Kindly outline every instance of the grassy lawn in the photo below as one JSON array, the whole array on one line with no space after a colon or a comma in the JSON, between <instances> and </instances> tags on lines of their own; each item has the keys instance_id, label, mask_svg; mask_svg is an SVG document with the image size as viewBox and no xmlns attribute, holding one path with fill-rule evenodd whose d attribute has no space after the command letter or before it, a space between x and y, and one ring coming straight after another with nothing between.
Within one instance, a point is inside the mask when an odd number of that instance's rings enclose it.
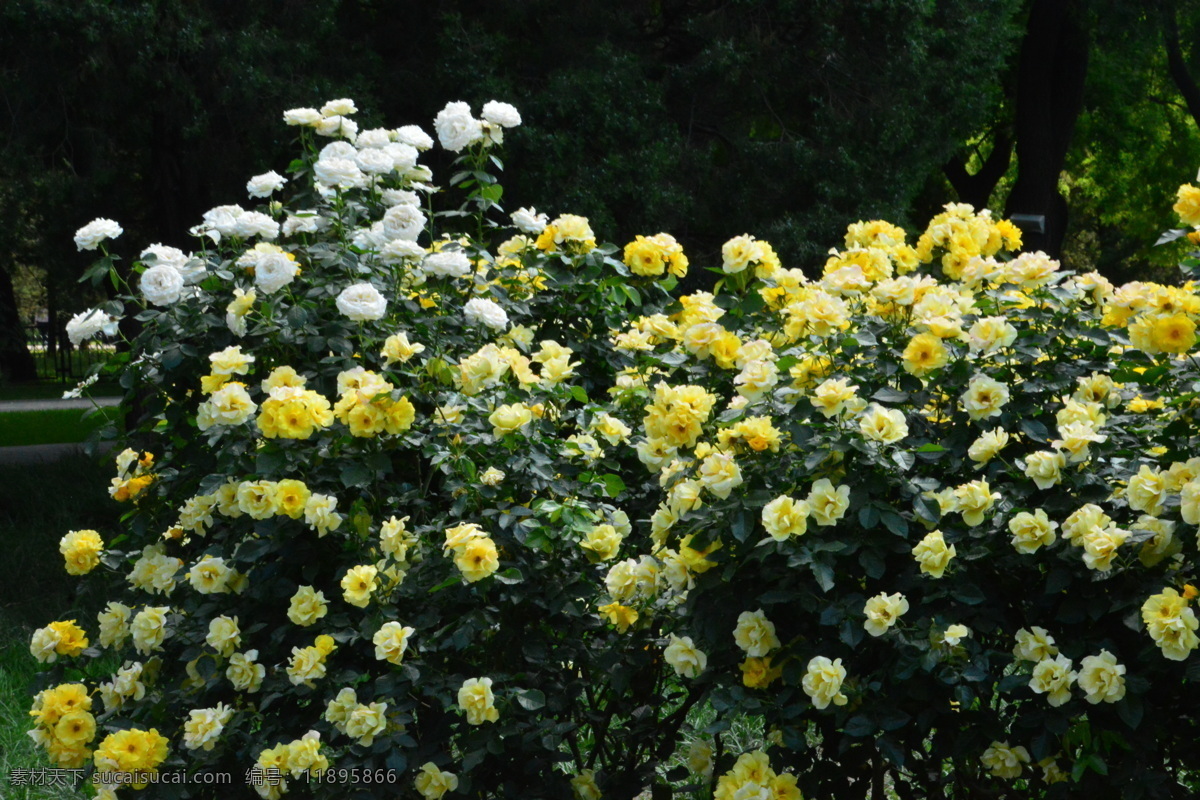
<instances>
[{"instance_id":1,"label":"grassy lawn","mask_svg":"<svg viewBox=\"0 0 1200 800\"><path fill-rule=\"evenodd\" d=\"M43 444L70 443L85 441L90 433L107 422L117 418L117 409L105 407L94 412L77 409L61 409L42 411L23 411L0 413L0 447Z\"/></svg>"},{"instance_id":2,"label":"grassy lawn","mask_svg":"<svg viewBox=\"0 0 1200 800\"><path fill-rule=\"evenodd\" d=\"M7 401L34 400L49 400L60 399L65 392L76 387L76 381L42 381L27 383L0 383L0 402ZM90 387L88 391L91 395L96 397L108 395L115 396L121 395L123 390L114 383L102 383L98 382Z\"/></svg>"},{"instance_id":3,"label":"grassy lawn","mask_svg":"<svg viewBox=\"0 0 1200 800\"><path fill-rule=\"evenodd\" d=\"M95 528L107 539L114 535L121 508L107 496L107 484L112 465L80 457L48 465L0 466L0 547L5 555L0 561L0 796L7 800L46 800L80 796L64 787L9 786L13 769L43 769L51 766L28 737L30 688L39 667L27 650L31 631L56 619L77 618L85 628L95 629L94 617L102 598L84 589L88 582L66 574L57 541L69 530Z\"/></svg>"}]
</instances>

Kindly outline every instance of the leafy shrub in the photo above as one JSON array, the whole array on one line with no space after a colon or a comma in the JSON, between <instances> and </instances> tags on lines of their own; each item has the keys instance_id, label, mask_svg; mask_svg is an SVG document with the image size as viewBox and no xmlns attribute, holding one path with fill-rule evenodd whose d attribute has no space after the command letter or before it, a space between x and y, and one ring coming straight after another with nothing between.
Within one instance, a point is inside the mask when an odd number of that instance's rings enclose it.
<instances>
[{"instance_id":1,"label":"leafy shrub","mask_svg":"<svg viewBox=\"0 0 1200 800\"><path fill-rule=\"evenodd\" d=\"M719 797L882 796L888 782L901 796L940 795L946 785L985 795L1007 784L1052 796L1116 786L1127 795L1181 795L1184 768L1194 769L1195 538L1183 532L1200 521L1200 459L1193 458L1197 298L1191 286L1111 285L1100 275L1068 275L1042 253L1019 254L1020 230L963 205L949 205L914 243L884 221L854 223L814 283L748 234L725 243L718 293L670 297L689 260L669 235L640 236L622 250L598 244L586 218L522 209L503 219L496 147L520 116L508 106L449 104L434 123L443 146L460 154L449 182L466 200L449 207L417 155L434 143L417 128L357 132L349 100L287 112L304 152L290 167L290 198L259 211L217 207L196 228L196 255L153 246L133 268L140 282L99 314L134 314L142 330L108 369L121 375L138 447L119 454L111 494L131 508L115 537L71 532L61 545L71 574L102 570L118 579L95 636L129 660L114 677L88 673L88 627L63 619L34 634L32 652L47 664L33 733L58 763L111 773L249 771L259 794L355 795L629 797L644 789ZM722 735L743 714L765 718L769 751L726 752ZM80 230L80 248L100 246L120 228L104 220ZM283 178L270 172L249 182L252 196L282 195ZM701 703L717 713L701 732L688 729ZM123 281L107 253L89 274ZM177 783L156 790L185 798L205 789ZM1177 209L1190 225L1194 199L1185 186Z\"/></svg>"}]
</instances>

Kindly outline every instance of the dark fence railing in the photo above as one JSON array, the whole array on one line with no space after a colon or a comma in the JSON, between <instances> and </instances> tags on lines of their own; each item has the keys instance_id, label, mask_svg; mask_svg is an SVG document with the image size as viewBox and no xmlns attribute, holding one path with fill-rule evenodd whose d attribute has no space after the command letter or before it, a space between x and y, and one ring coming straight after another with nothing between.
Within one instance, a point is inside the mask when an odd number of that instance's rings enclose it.
<instances>
[{"instance_id":1,"label":"dark fence railing","mask_svg":"<svg viewBox=\"0 0 1200 800\"><path fill-rule=\"evenodd\" d=\"M36 363L38 379L56 381L77 381L86 376L91 365L106 358L112 349L96 342L88 342L79 347L74 346L66 335L65 324L52 325L46 321L24 326L26 344Z\"/></svg>"}]
</instances>

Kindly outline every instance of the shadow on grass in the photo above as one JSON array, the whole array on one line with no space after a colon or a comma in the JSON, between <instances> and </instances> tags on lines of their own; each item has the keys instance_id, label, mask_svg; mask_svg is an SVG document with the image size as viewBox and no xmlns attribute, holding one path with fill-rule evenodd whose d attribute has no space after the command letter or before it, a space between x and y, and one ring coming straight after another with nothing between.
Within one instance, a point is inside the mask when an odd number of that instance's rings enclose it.
<instances>
[{"instance_id":1,"label":"shadow on grass","mask_svg":"<svg viewBox=\"0 0 1200 800\"><path fill-rule=\"evenodd\" d=\"M0 597L0 796L7 800L48 800L81 796L62 786L13 785L14 770L31 770L39 774L52 766L26 733L29 728L30 689L39 667L29 652L29 639L34 629L56 619L78 619L80 625L94 634L96 613L104 604L99 592L87 590L95 582L67 574L57 543L70 530L96 528L107 541L116 535L121 507L107 495L108 481L114 469L109 458L99 462L80 455L49 464L0 467Z\"/></svg>"},{"instance_id":2,"label":"shadow on grass","mask_svg":"<svg viewBox=\"0 0 1200 800\"><path fill-rule=\"evenodd\" d=\"M96 461L80 455L48 464L0 465L0 575L0 614L8 623L23 627L40 627L53 620L79 614L81 623L102 608L101 598L87 588L96 582L67 574L58 547L60 538L71 530L96 529L106 541L116 536L121 507L108 496L108 483L113 471L111 460Z\"/></svg>"}]
</instances>

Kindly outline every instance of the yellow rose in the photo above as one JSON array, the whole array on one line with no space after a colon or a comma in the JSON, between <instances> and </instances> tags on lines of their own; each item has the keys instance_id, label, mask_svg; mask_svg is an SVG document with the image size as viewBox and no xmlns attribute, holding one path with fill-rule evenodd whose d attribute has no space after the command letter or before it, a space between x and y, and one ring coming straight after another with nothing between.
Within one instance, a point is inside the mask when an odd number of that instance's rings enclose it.
<instances>
[{"instance_id":1,"label":"yellow rose","mask_svg":"<svg viewBox=\"0 0 1200 800\"><path fill-rule=\"evenodd\" d=\"M742 612L739 616L737 626L734 631L735 641L738 647L751 657L762 657L781 646L780 642L776 635L774 623L767 619L762 609L752 612Z\"/></svg>"},{"instance_id":2,"label":"yellow rose","mask_svg":"<svg viewBox=\"0 0 1200 800\"><path fill-rule=\"evenodd\" d=\"M495 573L499 566L497 549L493 540L488 537L473 538L463 546L457 549L454 559L456 565L466 580L473 583L483 579Z\"/></svg>"},{"instance_id":3,"label":"yellow rose","mask_svg":"<svg viewBox=\"0 0 1200 800\"><path fill-rule=\"evenodd\" d=\"M405 332L401 332L390 336L386 339L380 354L384 359L384 366L387 367L396 362L404 363L408 361L415 355L425 351L425 345L409 341Z\"/></svg>"},{"instance_id":4,"label":"yellow rose","mask_svg":"<svg viewBox=\"0 0 1200 800\"><path fill-rule=\"evenodd\" d=\"M920 333L912 338L902 354L903 366L908 373L918 377L922 377L944 366L949 360L949 351L940 338L930 333Z\"/></svg>"},{"instance_id":5,"label":"yellow rose","mask_svg":"<svg viewBox=\"0 0 1200 800\"><path fill-rule=\"evenodd\" d=\"M1053 451L1040 451L1028 455L1025 460L1024 474L1035 482L1039 489L1046 489L1057 484L1061 481L1061 471L1066 463L1065 457L1061 452Z\"/></svg>"},{"instance_id":6,"label":"yellow rose","mask_svg":"<svg viewBox=\"0 0 1200 800\"><path fill-rule=\"evenodd\" d=\"M411 626L403 626L393 620L385 623L374 635L372 641L375 646L375 657L380 660L384 660L394 664L400 664L407 649L409 640L415 631Z\"/></svg>"},{"instance_id":7,"label":"yellow rose","mask_svg":"<svg viewBox=\"0 0 1200 800\"><path fill-rule=\"evenodd\" d=\"M472 725L479 725L485 722L496 722L500 716L494 705L494 695L491 687L493 682L489 677L467 679L460 688L458 694L458 704L460 708L466 715L468 723Z\"/></svg>"},{"instance_id":8,"label":"yellow rose","mask_svg":"<svg viewBox=\"0 0 1200 800\"><path fill-rule=\"evenodd\" d=\"M166 607L144 607L134 618L131 624L132 637L135 648L139 653L148 654L160 649L163 641L168 633L166 626L166 614L170 609Z\"/></svg>"},{"instance_id":9,"label":"yellow rose","mask_svg":"<svg viewBox=\"0 0 1200 800\"><path fill-rule=\"evenodd\" d=\"M864 627L869 634L876 637L881 636L897 622L898 618L909 610L909 604L906 598L900 593L889 595L882 593L869 599L864 606L864 613L866 617Z\"/></svg>"},{"instance_id":10,"label":"yellow rose","mask_svg":"<svg viewBox=\"0 0 1200 800\"><path fill-rule=\"evenodd\" d=\"M616 556L623 538L617 531L613 525L607 524L597 525L590 529L585 540L580 543L580 547L589 551L589 560L600 561L610 560Z\"/></svg>"},{"instance_id":11,"label":"yellow rose","mask_svg":"<svg viewBox=\"0 0 1200 800\"><path fill-rule=\"evenodd\" d=\"M986 480L976 480L955 488L954 495L957 510L962 514L963 521L969 526L976 526L982 523L985 515L992 507L995 501L1001 498L1000 494L991 492L989 484Z\"/></svg>"},{"instance_id":12,"label":"yellow rose","mask_svg":"<svg viewBox=\"0 0 1200 800\"><path fill-rule=\"evenodd\" d=\"M265 666L256 662L258 650L251 650L244 653L236 653L230 657L230 662L225 674L237 691L252 693L259 691L262 681L265 676Z\"/></svg>"},{"instance_id":13,"label":"yellow rose","mask_svg":"<svg viewBox=\"0 0 1200 800\"><path fill-rule=\"evenodd\" d=\"M1030 757L1026 748L1020 746L1010 747L1007 742L993 742L991 746L983 753L980 760L983 766L989 770L993 776L1001 778L1012 779L1018 778L1022 771L1022 765L1030 762Z\"/></svg>"},{"instance_id":14,"label":"yellow rose","mask_svg":"<svg viewBox=\"0 0 1200 800\"><path fill-rule=\"evenodd\" d=\"M796 500L786 495L782 495L769 502L762 510L761 516L764 527L770 536L777 541L785 541L792 536L799 536L807 533L807 518L810 512L808 504L802 500Z\"/></svg>"},{"instance_id":15,"label":"yellow rose","mask_svg":"<svg viewBox=\"0 0 1200 800\"><path fill-rule=\"evenodd\" d=\"M821 711L832 703L839 706L846 705L849 699L840 691L847 674L841 659L831 660L823 656L811 658L802 681L802 687L806 694L812 699L814 707Z\"/></svg>"},{"instance_id":16,"label":"yellow rose","mask_svg":"<svg viewBox=\"0 0 1200 800\"><path fill-rule=\"evenodd\" d=\"M982 374L976 374L969 382L967 391L962 395L961 401L970 418L975 421L992 417L999 416L1004 405L1008 402L1010 395L1008 388L1002 384Z\"/></svg>"},{"instance_id":17,"label":"yellow rose","mask_svg":"<svg viewBox=\"0 0 1200 800\"><path fill-rule=\"evenodd\" d=\"M984 466L1002 450L1010 442L1010 436L1002 429L996 428L980 435L971 445L968 450L968 456L977 463L977 468Z\"/></svg>"},{"instance_id":18,"label":"yellow rose","mask_svg":"<svg viewBox=\"0 0 1200 800\"><path fill-rule=\"evenodd\" d=\"M440 800L446 793L455 791L458 787L458 778L453 773L442 771L432 762L426 762L421 768L414 781L415 787L425 800Z\"/></svg>"},{"instance_id":19,"label":"yellow rose","mask_svg":"<svg viewBox=\"0 0 1200 800\"><path fill-rule=\"evenodd\" d=\"M950 561L956 556L956 549L954 545L946 546L941 530L934 530L927 534L912 550L912 554L920 566L920 571L935 578L941 578Z\"/></svg>"},{"instance_id":20,"label":"yellow rose","mask_svg":"<svg viewBox=\"0 0 1200 800\"><path fill-rule=\"evenodd\" d=\"M81 575L86 574L96 567L99 563L104 544L98 532L91 530L70 531L60 540L59 549L65 560L67 573L73 575Z\"/></svg>"},{"instance_id":21,"label":"yellow rose","mask_svg":"<svg viewBox=\"0 0 1200 800\"><path fill-rule=\"evenodd\" d=\"M237 617L219 616L210 621L206 642L224 657L229 657L242 641Z\"/></svg>"},{"instance_id":22,"label":"yellow rose","mask_svg":"<svg viewBox=\"0 0 1200 800\"><path fill-rule=\"evenodd\" d=\"M747 657L740 666L743 676L743 684L749 688L765 688L782 675L782 668L772 666L770 657Z\"/></svg>"},{"instance_id":23,"label":"yellow rose","mask_svg":"<svg viewBox=\"0 0 1200 800\"><path fill-rule=\"evenodd\" d=\"M1009 529L1012 534L1011 544L1019 553L1030 554L1035 553L1040 547L1052 545L1056 537L1055 531L1058 527L1057 523L1050 521L1043 509L1037 509L1032 513L1023 511L1016 514L1008 524Z\"/></svg>"},{"instance_id":24,"label":"yellow rose","mask_svg":"<svg viewBox=\"0 0 1200 800\"><path fill-rule=\"evenodd\" d=\"M378 569L372 565L359 565L349 569L342 579L340 584L343 591L343 596L346 602L357 607L364 608L368 606L372 594L378 586L377 579Z\"/></svg>"},{"instance_id":25,"label":"yellow rose","mask_svg":"<svg viewBox=\"0 0 1200 800\"><path fill-rule=\"evenodd\" d=\"M519 430L522 427L530 422L532 418L532 412L523 402L509 405L502 405L489 416L488 420L493 426L493 435L498 438Z\"/></svg>"},{"instance_id":26,"label":"yellow rose","mask_svg":"<svg viewBox=\"0 0 1200 800\"><path fill-rule=\"evenodd\" d=\"M312 586L305 585L299 587L295 593L290 599L287 615L289 620L294 624L303 627L311 626L327 614L327 602L322 592L314 590Z\"/></svg>"},{"instance_id":27,"label":"yellow rose","mask_svg":"<svg viewBox=\"0 0 1200 800\"><path fill-rule=\"evenodd\" d=\"M871 404L859 420L859 428L865 438L885 444L895 443L908 435L909 430L903 412L892 409L887 409L877 404Z\"/></svg>"},{"instance_id":28,"label":"yellow rose","mask_svg":"<svg viewBox=\"0 0 1200 800\"><path fill-rule=\"evenodd\" d=\"M836 524L845 514L849 506L849 500L850 488L845 485L839 485L836 489L828 478L822 478L813 483L807 501L810 515L819 526L831 526Z\"/></svg>"},{"instance_id":29,"label":"yellow rose","mask_svg":"<svg viewBox=\"0 0 1200 800\"><path fill-rule=\"evenodd\" d=\"M698 649L690 637L678 637L672 634L668 646L664 649L663 656L666 663L672 667L679 677L695 678L706 669L707 657L705 653Z\"/></svg>"},{"instance_id":30,"label":"yellow rose","mask_svg":"<svg viewBox=\"0 0 1200 800\"><path fill-rule=\"evenodd\" d=\"M1126 669L1124 665L1119 664L1114 656L1106 650L1101 650L1098 655L1084 657L1081 662L1077 680L1078 686L1085 691L1085 700L1093 705L1101 702L1114 703L1124 698L1126 689L1124 676Z\"/></svg>"},{"instance_id":31,"label":"yellow rose","mask_svg":"<svg viewBox=\"0 0 1200 800\"><path fill-rule=\"evenodd\" d=\"M280 480L276 485L274 500L275 512L297 520L304 515L306 505L310 495L308 488L302 481L293 479Z\"/></svg>"},{"instance_id":32,"label":"yellow rose","mask_svg":"<svg viewBox=\"0 0 1200 800\"><path fill-rule=\"evenodd\" d=\"M1200 228L1200 188L1185 183L1177 190L1177 201L1172 208L1184 224Z\"/></svg>"}]
</instances>

